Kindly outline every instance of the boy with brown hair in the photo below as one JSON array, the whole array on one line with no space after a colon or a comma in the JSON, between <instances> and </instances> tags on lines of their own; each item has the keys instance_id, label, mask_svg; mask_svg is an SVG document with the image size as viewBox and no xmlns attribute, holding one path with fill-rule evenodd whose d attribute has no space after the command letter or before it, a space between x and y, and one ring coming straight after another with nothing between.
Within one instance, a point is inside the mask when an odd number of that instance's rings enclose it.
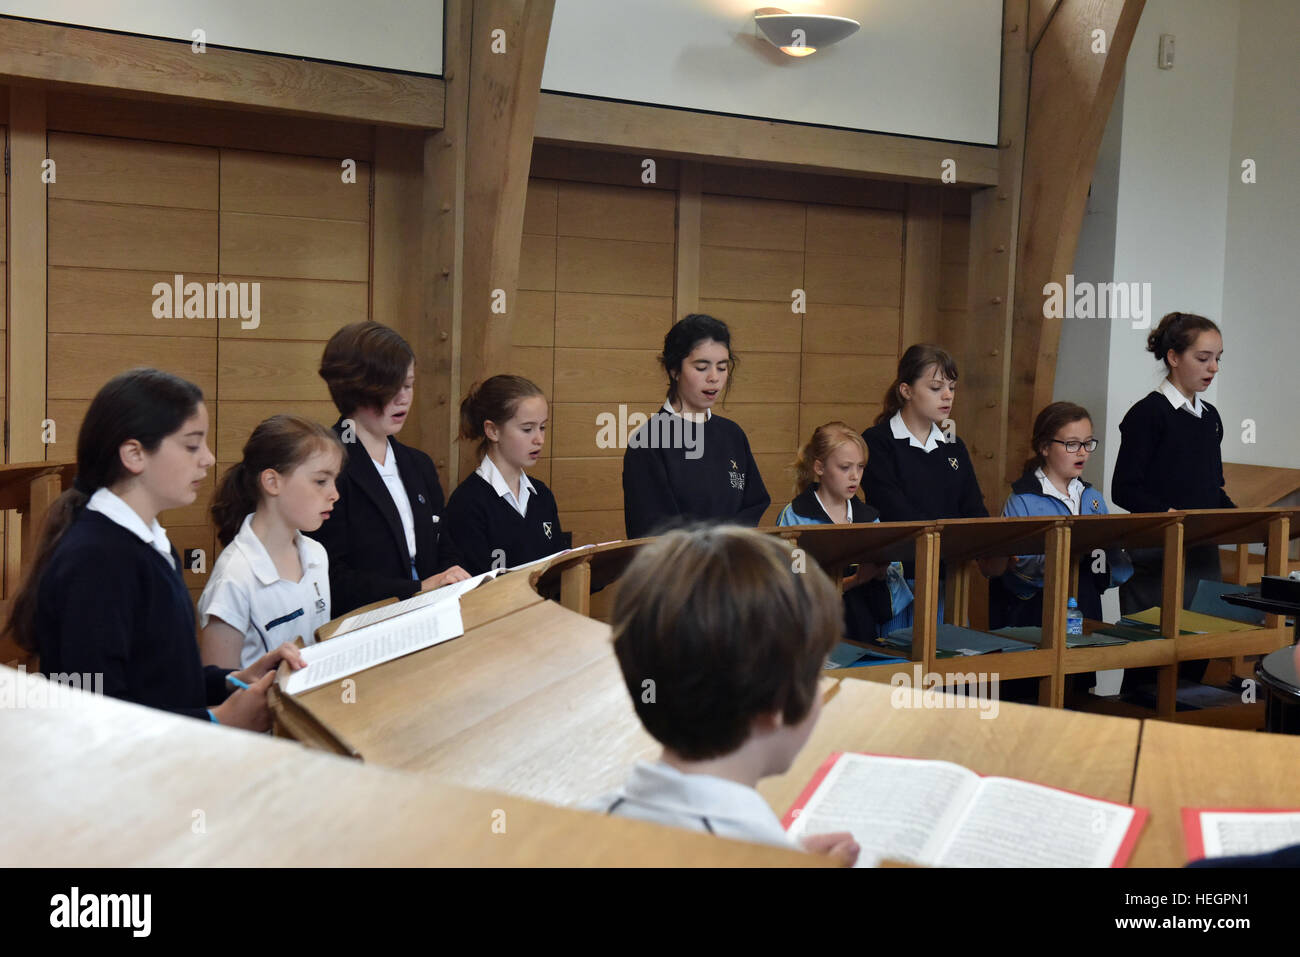
<instances>
[{"instance_id":1,"label":"boy with brown hair","mask_svg":"<svg viewBox=\"0 0 1300 957\"><path fill-rule=\"evenodd\" d=\"M790 545L781 539L731 525L670 531L643 548L622 576L612 619L615 651L636 710L646 730L665 747L659 762L638 762L622 789L589 805L594 810L761 843L788 846L792 843L772 809L754 788L761 778L786 772L811 733L822 708L818 682L827 654L841 636L841 601L835 586L815 564L795 573ZM859 848L848 833L816 835L805 840L804 848L853 864Z\"/></svg>"}]
</instances>

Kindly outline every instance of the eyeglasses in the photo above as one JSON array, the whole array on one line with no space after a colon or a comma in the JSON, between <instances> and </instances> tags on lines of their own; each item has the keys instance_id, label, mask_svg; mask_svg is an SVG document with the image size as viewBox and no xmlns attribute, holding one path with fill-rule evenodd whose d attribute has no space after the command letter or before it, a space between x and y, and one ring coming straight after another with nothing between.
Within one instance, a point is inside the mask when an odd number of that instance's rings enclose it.
<instances>
[{"instance_id":1,"label":"eyeglasses","mask_svg":"<svg viewBox=\"0 0 1300 957\"><path fill-rule=\"evenodd\" d=\"M1076 453L1083 449L1090 453L1096 450L1100 441L1094 438L1085 441L1075 440L1059 440L1053 439L1052 442L1064 445L1067 451L1071 453Z\"/></svg>"}]
</instances>

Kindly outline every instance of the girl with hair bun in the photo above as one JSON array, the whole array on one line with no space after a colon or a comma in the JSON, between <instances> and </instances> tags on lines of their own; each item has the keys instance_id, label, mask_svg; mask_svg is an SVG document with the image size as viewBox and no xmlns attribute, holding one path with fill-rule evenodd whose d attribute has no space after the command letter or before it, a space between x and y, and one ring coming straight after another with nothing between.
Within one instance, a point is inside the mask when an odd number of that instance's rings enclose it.
<instances>
[{"instance_id":1,"label":"girl with hair bun","mask_svg":"<svg viewBox=\"0 0 1300 957\"><path fill-rule=\"evenodd\" d=\"M1112 479L1112 496L1116 504L1132 512L1160 512L1187 509L1236 507L1225 491L1221 452L1224 428L1218 411L1200 397L1216 376L1224 349L1218 325L1204 316L1174 311L1164 316L1148 337L1146 349L1165 366L1166 376L1157 388L1131 407L1120 424L1121 442ZM1133 550L1134 576L1121 589L1121 609L1126 615L1161 603L1162 549ZM1199 580L1221 581L1219 548L1212 544L1187 548L1185 564L1184 607L1190 607ZM1188 662L1185 674L1198 664L1203 672L1204 662Z\"/></svg>"},{"instance_id":2,"label":"girl with hair bun","mask_svg":"<svg viewBox=\"0 0 1300 957\"><path fill-rule=\"evenodd\" d=\"M537 463L543 448L549 417L548 404L539 386L518 375L496 375L471 388L460 405L460 438L478 442L477 453L481 459L477 469L456 488L448 502L444 518L448 534L461 556L462 565L472 575L525 564L569 548L572 536L562 531L555 498L545 484L528 476L525 470Z\"/></svg>"},{"instance_id":3,"label":"girl with hair bun","mask_svg":"<svg viewBox=\"0 0 1300 957\"><path fill-rule=\"evenodd\" d=\"M818 427L795 461L795 497L783 510L777 520L777 526L872 523L880 520L878 511L857 497L867 458L867 448L861 436L843 421L832 421ZM913 595L903 578L901 564L887 565L865 564L853 567L842 583L845 615L845 636L858 641L871 641L911 623L910 611ZM899 617L906 611L906 620Z\"/></svg>"},{"instance_id":4,"label":"girl with hair bun","mask_svg":"<svg viewBox=\"0 0 1300 957\"><path fill-rule=\"evenodd\" d=\"M623 484L626 533L629 539L656 534L668 528L698 522L718 522L757 527L771 501L743 430L737 423L712 413L712 405L727 396L737 364L726 324L709 315L691 313L673 325L665 337L659 361L667 376L666 399L661 409L629 436L623 462Z\"/></svg>"},{"instance_id":5,"label":"girl with hair bun","mask_svg":"<svg viewBox=\"0 0 1300 957\"><path fill-rule=\"evenodd\" d=\"M106 383L93 398L77 437L77 481L49 509L31 567L13 603L6 629L20 647L39 654L41 671L47 675L78 674L102 676L102 693L127 701L233 727L266 731L271 722L265 694L281 660L303 668L298 650L291 645L276 646L240 672L202 666L194 636L194 607L181 572L179 555L156 517L163 511L192 505L215 458L207 446L208 416L200 388L165 371L143 368L121 373ZM231 676L248 686L232 693Z\"/></svg>"},{"instance_id":6,"label":"girl with hair bun","mask_svg":"<svg viewBox=\"0 0 1300 957\"><path fill-rule=\"evenodd\" d=\"M301 636L305 644L313 643L316 629L330 620L328 557L323 545L301 533L317 530L328 517L338 497L336 482L344 457L343 445L330 429L297 415L276 415L259 424L245 444L241 460L227 471L218 486L210 509L223 547L198 604L203 662L223 667L247 666L277 645Z\"/></svg>"}]
</instances>

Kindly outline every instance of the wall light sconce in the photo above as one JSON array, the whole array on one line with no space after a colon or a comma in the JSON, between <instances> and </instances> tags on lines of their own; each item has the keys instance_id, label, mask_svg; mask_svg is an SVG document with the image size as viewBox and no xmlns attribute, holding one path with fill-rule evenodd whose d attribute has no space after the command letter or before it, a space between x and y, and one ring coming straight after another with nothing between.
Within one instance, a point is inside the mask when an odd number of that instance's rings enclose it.
<instances>
[{"instance_id":1,"label":"wall light sconce","mask_svg":"<svg viewBox=\"0 0 1300 957\"><path fill-rule=\"evenodd\" d=\"M793 14L779 8L765 7L756 11L754 20L757 28L767 40L787 55L798 57L808 56L851 35L860 29L860 23L849 18L827 15L811 15Z\"/></svg>"}]
</instances>

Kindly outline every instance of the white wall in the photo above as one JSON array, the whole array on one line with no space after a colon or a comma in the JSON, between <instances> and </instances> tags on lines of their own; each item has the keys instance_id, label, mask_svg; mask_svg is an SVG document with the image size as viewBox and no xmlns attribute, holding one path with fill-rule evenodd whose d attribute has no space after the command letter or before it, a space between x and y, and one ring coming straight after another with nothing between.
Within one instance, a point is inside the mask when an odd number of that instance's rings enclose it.
<instances>
[{"instance_id":1,"label":"white wall","mask_svg":"<svg viewBox=\"0 0 1300 957\"><path fill-rule=\"evenodd\" d=\"M855 35L805 58L788 58L755 33L753 13L766 4L757 0L557 0L542 86L546 90L741 115L984 144L996 144L999 98L1002 0L836 0L775 5L802 13L825 13L857 19L863 26Z\"/></svg>"},{"instance_id":2,"label":"white wall","mask_svg":"<svg viewBox=\"0 0 1300 957\"><path fill-rule=\"evenodd\" d=\"M114 0L0 0L0 14L97 28L149 36L190 41L193 29L204 29L207 44L429 74L442 73L443 0L201 0Z\"/></svg>"},{"instance_id":3,"label":"white wall","mask_svg":"<svg viewBox=\"0 0 1300 957\"><path fill-rule=\"evenodd\" d=\"M1300 122L1297 118L1297 91L1300 87L1300 4L1293 0L1242 0L1230 155L1228 161L1227 247L1222 311L1225 340L1225 360L1218 405L1225 423L1224 459L1234 462L1300 468L1300 435L1295 424L1300 395L1297 347L1300 343L1300 308L1294 290L1300 246ZM1241 161L1247 157L1257 162L1257 182L1251 186L1241 182ZM1241 443L1241 422L1250 417L1257 425L1257 444Z\"/></svg>"},{"instance_id":4,"label":"white wall","mask_svg":"<svg viewBox=\"0 0 1300 957\"><path fill-rule=\"evenodd\" d=\"M1123 88L1120 159L1115 223L1113 281L1152 283L1151 319L1153 326L1163 314L1175 310L1197 312L1219 321L1222 315L1233 96L1237 57L1238 0L1148 0L1130 51ZM1163 379L1163 366L1144 350L1148 329L1134 329L1128 320L1090 320L1109 327L1106 418L1103 452L1107 494L1119 445L1119 424L1127 410ZM1174 70L1159 70L1155 64L1159 37L1163 32L1176 35L1176 60ZM1240 381L1226 364L1221 377L1225 389ZM1236 457L1229 428L1223 456L1230 461ZM1226 352L1232 353L1233 331L1225 325ZM1204 396L1217 405L1218 380Z\"/></svg>"}]
</instances>

